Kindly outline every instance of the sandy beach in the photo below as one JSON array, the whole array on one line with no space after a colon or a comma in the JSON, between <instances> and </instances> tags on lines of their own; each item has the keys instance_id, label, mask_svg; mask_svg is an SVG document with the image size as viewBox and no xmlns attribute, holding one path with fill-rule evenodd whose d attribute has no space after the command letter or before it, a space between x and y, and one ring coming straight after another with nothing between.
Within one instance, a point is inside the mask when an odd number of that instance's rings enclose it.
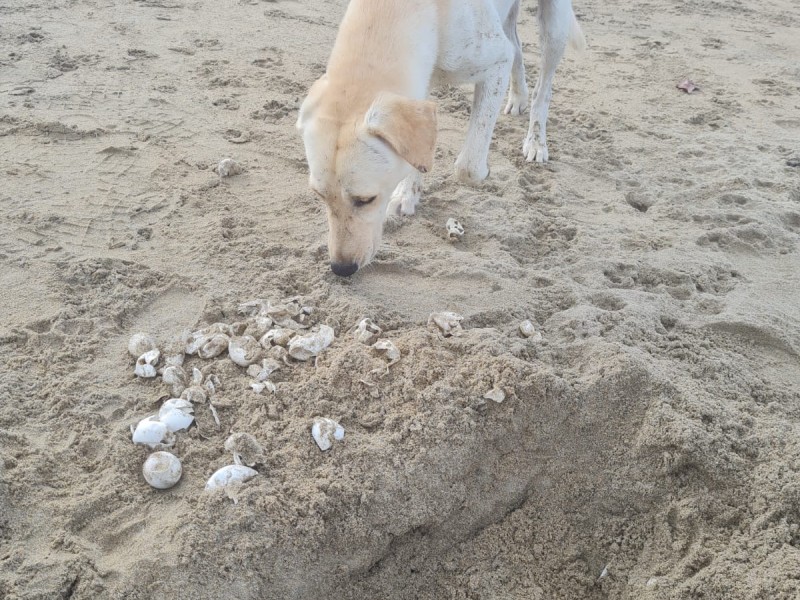
<instances>
[{"instance_id":1,"label":"sandy beach","mask_svg":"<svg viewBox=\"0 0 800 600\"><path fill-rule=\"evenodd\" d=\"M436 159L415 217L391 218L377 260L348 280L329 272L324 206L307 190L308 167L295 123L299 104L324 67L347 1L183 0L4 0L0 5L0 598L11 600L93 599L388 600L792 600L800 598L800 18L796 2L576 0L575 10L590 46L583 56L568 53L556 76L548 130L550 163L530 165L521 154L528 117L500 116L490 154L491 177L478 188L460 185L451 174L469 118L470 88L433 89L440 127ZM214 323L247 322L239 304L256 299L278 303L290 298L309 309L304 325L333 327L336 340L314 361L287 360L271 377L276 391L254 392L247 372L228 358L187 356L183 367L220 379L212 400L221 424L204 403L195 406L195 423L170 449L184 465L180 482L170 490L153 490L141 474L150 449L132 443L130 427L157 409L172 390L159 378L137 379L127 345L133 332L151 333L163 349ZM234 432L250 433L263 448L255 477L231 493L203 491L207 478L232 460L223 443ZM535 2L525 1L519 26L530 84L536 79L539 51ZM369 316L402 354L396 365L354 338L352 329ZM321 453L309 432L319 416L336 419L346 437ZM463 314L461 335L446 337L427 319L436 310ZM243 171L224 179L215 170L223 158L235 159ZM464 238L451 243L444 228L449 217L464 224ZM524 338L518 327L527 318L540 335ZM687 77L701 89L689 95L675 86ZM503 390L503 402L483 398L492 389Z\"/></svg>"}]
</instances>

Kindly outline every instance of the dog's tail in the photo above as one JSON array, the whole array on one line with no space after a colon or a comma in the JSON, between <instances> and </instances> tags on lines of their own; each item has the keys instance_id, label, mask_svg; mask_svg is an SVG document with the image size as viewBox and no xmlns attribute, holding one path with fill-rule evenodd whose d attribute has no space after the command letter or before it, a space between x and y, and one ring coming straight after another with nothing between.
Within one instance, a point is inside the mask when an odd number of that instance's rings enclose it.
<instances>
[{"instance_id":1,"label":"dog's tail","mask_svg":"<svg viewBox=\"0 0 800 600\"><path fill-rule=\"evenodd\" d=\"M569 39L569 44L571 48L579 53L583 53L587 49L587 44L584 35L575 15L573 12L570 26Z\"/></svg>"}]
</instances>

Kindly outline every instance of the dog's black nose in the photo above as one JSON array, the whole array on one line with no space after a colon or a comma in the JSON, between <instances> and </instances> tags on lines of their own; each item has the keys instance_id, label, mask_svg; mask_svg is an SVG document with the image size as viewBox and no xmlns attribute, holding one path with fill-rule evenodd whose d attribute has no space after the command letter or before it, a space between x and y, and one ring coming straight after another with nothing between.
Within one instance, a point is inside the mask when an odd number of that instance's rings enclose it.
<instances>
[{"instance_id":1,"label":"dog's black nose","mask_svg":"<svg viewBox=\"0 0 800 600\"><path fill-rule=\"evenodd\" d=\"M355 273L359 268L357 264L353 263L348 264L336 263L331 262L331 268L334 274L344 277L348 277Z\"/></svg>"}]
</instances>

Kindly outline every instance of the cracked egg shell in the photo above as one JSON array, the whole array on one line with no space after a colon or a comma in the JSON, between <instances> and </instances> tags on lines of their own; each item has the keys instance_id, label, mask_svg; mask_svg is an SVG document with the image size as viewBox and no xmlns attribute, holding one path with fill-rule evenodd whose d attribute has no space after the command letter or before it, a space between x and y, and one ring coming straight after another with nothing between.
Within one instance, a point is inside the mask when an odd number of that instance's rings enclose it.
<instances>
[{"instance_id":1,"label":"cracked egg shell","mask_svg":"<svg viewBox=\"0 0 800 600\"><path fill-rule=\"evenodd\" d=\"M205 490L211 490L226 487L232 485L239 485L251 479L259 473L252 468L242 465L234 465L236 464L223 467L218 470L210 477L205 486Z\"/></svg>"},{"instance_id":2,"label":"cracked egg shell","mask_svg":"<svg viewBox=\"0 0 800 600\"><path fill-rule=\"evenodd\" d=\"M246 336L234 337L229 340L228 349L229 356L234 363L243 367L247 367L261 359L262 349L259 343L255 338L245 335Z\"/></svg>"},{"instance_id":3,"label":"cracked egg shell","mask_svg":"<svg viewBox=\"0 0 800 600\"><path fill-rule=\"evenodd\" d=\"M329 326L322 324L318 331L295 337L290 342L288 348L289 355L294 359L304 361L317 356L334 342L334 330Z\"/></svg>"},{"instance_id":4,"label":"cracked egg shell","mask_svg":"<svg viewBox=\"0 0 800 600\"><path fill-rule=\"evenodd\" d=\"M322 451L327 451L333 446L333 440L341 441L344 438L345 432L344 428L338 423L332 419L324 417L319 417L314 420L311 431L314 440Z\"/></svg>"}]
</instances>

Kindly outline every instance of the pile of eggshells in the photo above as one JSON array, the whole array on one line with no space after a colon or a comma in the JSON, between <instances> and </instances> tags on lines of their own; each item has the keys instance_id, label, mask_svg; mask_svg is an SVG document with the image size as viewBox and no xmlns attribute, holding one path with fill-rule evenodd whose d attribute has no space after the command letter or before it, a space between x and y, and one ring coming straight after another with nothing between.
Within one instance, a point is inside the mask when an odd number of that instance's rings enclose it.
<instances>
[{"instance_id":1,"label":"pile of eggshells","mask_svg":"<svg viewBox=\"0 0 800 600\"><path fill-rule=\"evenodd\" d=\"M308 361L317 357L334 342L334 330L326 324L313 325L311 318L314 308L302 305L297 297L276 303L259 299L238 305L242 320L229 324L219 322L180 337L159 349L156 340L146 333L133 334L127 348L136 361L134 373L138 378L149 379L161 376L163 383L171 387L172 397L164 401L157 414L147 416L131 429L133 442L160 449L146 459L143 469L145 479L153 488L166 489L176 484L181 477L182 467L178 458L164 449L173 446L177 436L193 424L195 405L206 403L219 429L220 423L213 401L214 394L222 386L219 378L213 374L206 376L195 367L190 374L183 368L186 355L210 360L226 354L234 363L246 369L251 378L250 389L259 394L266 390L277 394L277 389L269 376L293 361ZM233 453L234 463L217 470L206 483L207 490L242 484L257 474L254 468L261 448L249 434L238 433L228 438L224 447ZM370 319L364 318L352 330L354 340L368 346L387 361L385 372L401 359L401 353L391 340L381 337L382 329ZM345 431L339 423L327 417L317 417L311 424L311 436L321 451L330 450L335 442L343 440ZM432 313L427 323L446 337L461 336L463 316L453 312ZM542 338L529 320L519 326L520 335L535 341ZM499 403L505 399L505 391L495 386L483 397ZM250 456L243 462L242 455Z\"/></svg>"},{"instance_id":2,"label":"pile of eggshells","mask_svg":"<svg viewBox=\"0 0 800 600\"><path fill-rule=\"evenodd\" d=\"M133 443L161 449L148 457L143 468L146 481L156 489L166 489L176 484L180 478L182 469L179 459L163 449L173 446L179 433L188 429L194 421L195 405L206 403L219 429L220 422L212 399L221 382L215 374L204 377L199 369L193 368L190 375L184 367L186 355L207 359L217 358L225 354L236 364L246 369L252 380L248 386L257 394L267 390L275 394L278 388L268 378L283 365L315 358L334 342L334 330L326 324L311 327L312 308L300 304L296 297L277 303L256 299L242 304L237 308L244 319L233 324L217 323L185 335L165 345L162 352L153 336L145 333L135 333L128 343L128 351L137 360L133 372L138 378L151 379L160 376L163 382L171 387L172 397L163 403L157 414L147 416L131 429ZM234 451L234 462L212 474L205 489L214 489L242 483L257 474L250 464L241 464L241 453ZM312 436L322 451L331 449L333 440L343 440L345 430L332 419L318 418L311 424ZM389 358L399 359L399 352L387 346L384 350Z\"/></svg>"}]
</instances>

